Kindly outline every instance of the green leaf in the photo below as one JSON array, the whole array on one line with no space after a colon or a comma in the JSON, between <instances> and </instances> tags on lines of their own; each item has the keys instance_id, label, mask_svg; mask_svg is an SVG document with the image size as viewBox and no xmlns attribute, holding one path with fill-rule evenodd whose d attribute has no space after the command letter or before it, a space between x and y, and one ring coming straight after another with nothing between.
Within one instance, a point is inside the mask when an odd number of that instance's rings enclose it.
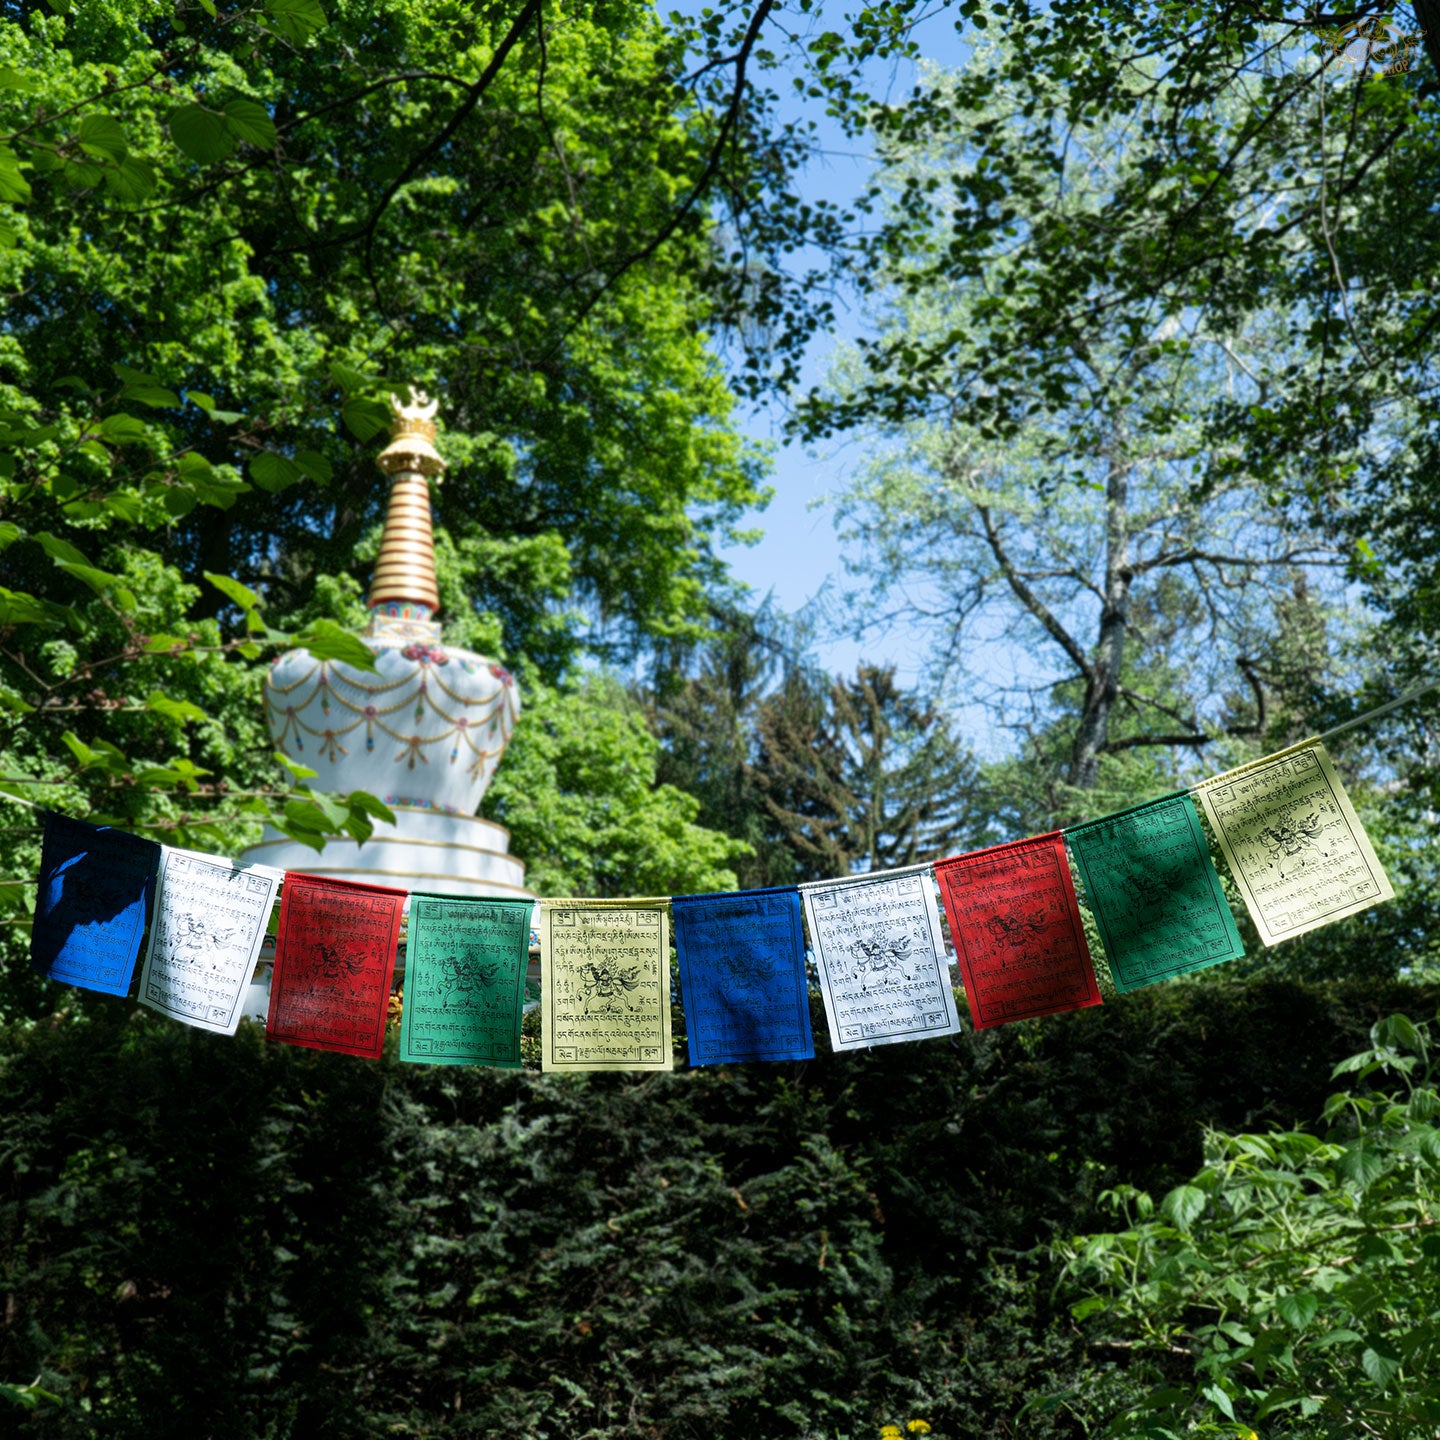
<instances>
[{"instance_id":1,"label":"green leaf","mask_svg":"<svg viewBox=\"0 0 1440 1440\"><path fill-rule=\"evenodd\" d=\"M146 440L149 435L148 427L136 417L123 413L108 416L101 422L100 431L104 438L112 443L121 445Z\"/></svg>"},{"instance_id":2,"label":"green leaf","mask_svg":"<svg viewBox=\"0 0 1440 1440\"><path fill-rule=\"evenodd\" d=\"M126 400L132 400L156 408L181 408L181 401L174 392L159 386L146 384L127 385L123 393Z\"/></svg>"},{"instance_id":3,"label":"green leaf","mask_svg":"<svg viewBox=\"0 0 1440 1440\"><path fill-rule=\"evenodd\" d=\"M388 409L377 401L353 396L344 402L341 411L342 421L357 439L363 442L388 431L392 417Z\"/></svg>"},{"instance_id":4,"label":"green leaf","mask_svg":"<svg viewBox=\"0 0 1440 1440\"><path fill-rule=\"evenodd\" d=\"M139 607L134 593L122 584L117 576L91 566L65 561L56 561L56 566L79 579L99 596L112 598L121 610L131 614Z\"/></svg>"},{"instance_id":5,"label":"green leaf","mask_svg":"<svg viewBox=\"0 0 1440 1440\"><path fill-rule=\"evenodd\" d=\"M31 197L31 188L21 172L18 159L7 146L0 145L0 201L23 202Z\"/></svg>"},{"instance_id":6,"label":"green leaf","mask_svg":"<svg viewBox=\"0 0 1440 1440\"><path fill-rule=\"evenodd\" d=\"M304 781L315 777L318 772L292 759L281 752L276 751L274 755L275 760L298 781Z\"/></svg>"},{"instance_id":7,"label":"green leaf","mask_svg":"<svg viewBox=\"0 0 1440 1440\"><path fill-rule=\"evenodd\" d=\"M318 618L294 636L295 645L307 649L315 659L339 661L360 670L372 672L376 670L374 653L357 637L333 621Z\"/></svg>"},{"instance_id":8,"label":"green leaf","mask_svg":"<svg viewBox=\"0 0 1440 1440\"><path fill-rule=\"evenodd\" d=\"M156 189L156 178L154 169L148 162L128 156L118 166L106 168L104 179L107 189L118 199L131 202L142 201Z\"/></svg>"},{"instance_id":9,"label":"green leaf","mask_svg":"<svg viewBox=\"0 0 1440 1440\"><path fill-rule=\"evenodd\" d=\"M0 708L11 713L21 714L32 713L35 708L29 704L17 693L4 686L0 686Z\"/></svg>"},{"instance_id":10,"label":"green leaf","mask_svg":"<svg viewBox=\"0 0 1440 1440\"><path fill-rule=\"evenodd\" d=\"M128 146L123 128L112 116L101 114L89 114L82 118L76 135L81 148L86 154L99 159L112 161L118 164L124 160L128 151Z\"/></svg>"},{"instance_id":11,"label":"green leaf","mask_svg":"<svg viewBox=\"0 0 1440 1440\"><path fill-rule=\"evenodd\" d=\"M191 104L172 111L168 126L171 137L178 148L190 158L203 165L210 164L225 157L234 149L235 139L224 116L197 104Z\"/></svg>"},{"instance_id":12,"label":"green leaf","mask_svg":"<svg viewBox=\"0 0 1440 1440\"><path fill-rule=\"evenodd\" d=\"M15 249L19 242L19 233L6 219L0 218L0 249Z\"/></svg>"},{"instance_id":13,"label":"green leaf","mask_svg":"<svg viewBox=\"0 0 1440 1440\"><path fill-rule=\"evenodd\" d=\"M231 132L239 138L261 149L273 149L277 141L277 131L273 120L265 107L250 99L239 98L227 102L223 108L226 123Z\"/></svg>"},{"instance_id":14,"label":"green leaf","mask_svg":"<svg viewBox=\"0 0 1440 1440\"><path fill-rule=\"evenodd\" d=\"M330 375L343 392L354 392L366 390L373 382L372 378L355 369L340 362L332 362L329 366Z\"/></svg>"},{"instance_id":15,"label":"green leaf","mask_svg":"<svg viewBox=\"0 0 1440 1440\"><path fill-rule=\"evenodd\" d=\"M261 597L254 591L240 582L230 577L206 571L203 577L234 603L247 611L259 608L263 603Z\"/></svg>"},{"instance_id":16,"label":"green leaf","mask_svg":"<svg viewBox=\"0 0 1440 1440\"><path fill-rule=\"evenodd\" d=\"M151 691L144 702L147 708L159 714L183 724L207 719L206 712L190 701L172 699L159 690Z\"/></svg>"},{"instance_id":17,"label":"green leaf","mask_svg":"<svg viewBox=\"0 0 1440 1440\"><path fill-rule=\"evenodd\" d=\"M17 525L9 521L0 522L0 549L4 549L22 537L24 533Z\"/></svg>"},{"instance_id":18,"label":"green leaf","mask_svg":"<svg viewBox=\"0 0 1440 1440\"><path fill-rule=\"evenodd\" d=\"M364 791L354 791L349 794L348 803L352 810L358 810L369 816L382 820L392 825L396 823L394 812L378 798Z\"/></svg>"},{"instance_id":19,"label":"green leaf","mask_svg":"<svg viewBox=\"0 0 1440 1440\"><path fill-rule=\"evenodd\" d=\"M211 412L215 410L217 404L212 397L205 393L192 390L188 390L185 398L204 411Z\"/></svg>"},{"instance_id":20,"label":"green leaf","mask_svg":"<svg viewBox=\"0 0 1440 1440\"><path fill-rule=\"evenodd\" d=\"M1201 1393L1215 1405L1229 1420L1234 1421L1236 1417L1231 1399L1219 1385L1213 1384L1202 1387Z\"/></svg>"},{"instance_id":21,"label":"green leaf","mask_svg":"<svg viewBox=\"0 0 1440 1440\"><path fill-rule=\"evenodd\" d=\"M320 485L328 484L333 475L333 468L327 458L317 452L305 450L295 453L294 463L310 478Z\"/></svg>"},{"instance_id":22,"label":"green leaf","mask_svg":"<svg viewBox=\"0 0 1440 1440\"><path fill-rule=\"evenodd\" d=\"M1188 1233L1192 1224L1205 1208L1206 1197L1203 1191L1192 1185L1181 1185L1168 1193L1161 1204L1161 1213L1169 1219L1178 1231Z\"/></svg>"},{"instance_id":23,"label":"green leaf","mask_svg":"<svg viewBox=\"0 0 1440 1440\"><path fill-rule=\"evenodd\" d=\"M50 618L44 603L28 593L15 592L0 586L0 625L7 626L27 624L47 624Z\"/></svg>"},{"instance_id":24,"label":"green leaf","mask_svg":"<svg viewBox=\"0 0 1440 1440\"><path fill-rule=\"evenodd\" d=\"M39 87L35 81L8 65L0 65L0 89L12 89L27 92L34 92Z\"/></svg>"},{"instance_id":25,"label":"green leaf","mask_svg":"<svg viewBox=\"0 0 1440 1440\"><path fill-rule=\"evenodd\" d=\"M276 31L294 44L302 45L328 24L326 14L316 0L266 0L265 9Z\"/></svg>"},{"instance_id":26,"label":"green leaf","mask_svg":"<svg viewBox=\"0 0 1440 1440\"><path fill-rule=\"evenodd\" d=\"M1376 1348L1381 1343L1376 1341L1362 1351L1361 1364L1367 1376L1382 1390L1387 1389L1401 1368L1400 1357L1386 1347Z\"/></svg>"},{"instance_id":27,"label":"green leaf","mask_svg":"<svg viewBox=\"0 0 1440 1440\"><path fill-rule=\"evenodd\" d=\"M1347 1147L1336 1163L1336 1169L1341 1178L1363 1192L1384 1172L1385 1166L1384 1158L1375 1145L1364 1141L1358 1141Z\"/></svg>"},{"instance_id":28,"label":"green leaf","mask_svg":"<svg viewBox=\"0 0 1440 1440\"><path fill-rule=\"evenodd\" d=\"M271 451L265 451L253 457L248 467L250 476L261 489L271 493L278 492L296 484L303 478L305 472L294 462Z\"/></svg>"},{"instance_id":29,"label":"green leaf","mask_svg":"<svg viewBox=\"0 0 1440 1440\"><path fill-rule=\"evenodd\" d=\"M65 561L79 565L86 565L90 563L87 557L71 544L47 531L36 532L33 537L49 557L57 561Z\"/></svg>"},{"instance_id":30,"label":"green leaf","mask_svg":"<svg viewBox=\"0 0 1440 1440\"><path fill-rule=\"evenodd\" d=\"M1285 1322L1297 1329L1304 1329L1311 1323L1319 1309L1319 1298L1309 1292L1293 1292L1277 1298L1275 1309Z\"/></svg>"}]
</instances>

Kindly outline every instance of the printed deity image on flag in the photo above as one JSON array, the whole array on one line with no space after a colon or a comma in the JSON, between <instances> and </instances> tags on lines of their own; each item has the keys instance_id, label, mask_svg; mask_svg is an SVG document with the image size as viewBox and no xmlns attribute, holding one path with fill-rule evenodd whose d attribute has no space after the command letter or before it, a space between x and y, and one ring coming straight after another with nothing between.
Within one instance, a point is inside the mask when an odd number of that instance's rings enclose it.
<instances>
[{"instance_id":1,"label":"printed deity image on flag","mask_svg":"<svg viewBox=\"0 0 1440 1440\"><path fill-rule=\"evenodd\" d=\"M407 893L286 871L281 904L266 1037L284 1043L375 1058L382 1054L400 922Z\"/></svg>"},{"instance_id":2,"label":"printed deity image on flag","mask_svg":"<svg viewBox=\"0 0 1440 1440\"><path fill-rule=\"evenodd\" d=\"M540 932L542 987L542 1068L546 1070L667 1070L673 1068L671 1045L668 902L652 900L614 900L541 901Z\"/></svg>"},{"instance_id":3,"label":"printed deity image on flag","mask_svg":"<svg viewBox=\"0 0 1440 1440\"><path fill-rule=\"evenodd\" d=\"M139 1003L195 1027L229 1035L236 1033L248 988L283 873L268 866L242 866L224 858L164 847L155 914L140 983Z\"/></svg>"},{"instance_id":4,"label":"printed deity image on flag","mask_svg":"<svg viewBox=\"0 0 1440 1440\"><path fill-rule=\"evenodd\" d=\"M691 1065L727 1062L796 1060L813 1057L799 896L794 887L743 892L676 897L671 902Z\"/></svg>"},{"instance_id":5,"label":"printed deity image on flag","mask_svg":"<svg viewBox=\"0 0 1440 1440\"><path fill-rule=\"evenodd\" d=\"M1054 833L939 862L935 869L970 1008L976 1028L1101 1004L1061 835Z\"/></svg>"},{"instance_id":6,"label":"printed deity image on flag","mask_svg":"<svg viewBox=\"0 0 1440 1440\"><path fill-rule=\"evenodd\" d=\"M416 896L411 901L400 1059L431 1064L471 1064L514 1069L521 1065L520 1036L532 901Z\"/></svg>"},{"instance_id":7,"label":"printed deity image on flag","mask_svg":"<svg viewBox=\"0 0 1440 1440\"><path fill-rule=\"evenodd\" d=\"M914 874L839 881L813 882L801 887L833 1046L836 1051L943 1036L960 1030L930 875Z\"/></svg>"},{"instance_id":8,"label":"printed deity image on flag","mask_svg":"<svg viewBox=\"0 0 1440 1440\"><path fill-rule=\"evenodd\" d=\"M1180 792L1063 832L1077 864L1117 990L1124 992L1238 957L1245 953L1189 793Z\"/></svg>"},{"instance_id":9,"label":"printed deity image on flag","mask_svg":"<svg viewBox=\"0 0 1440 1440\"><path fill-rule=\"evenodd\" d=\"M1393 891L1323 745L1315 742L1207 781L1196 790L1263 942L1268 946L1368 908L1393 896Z\"/></svg>"}]
</instances>

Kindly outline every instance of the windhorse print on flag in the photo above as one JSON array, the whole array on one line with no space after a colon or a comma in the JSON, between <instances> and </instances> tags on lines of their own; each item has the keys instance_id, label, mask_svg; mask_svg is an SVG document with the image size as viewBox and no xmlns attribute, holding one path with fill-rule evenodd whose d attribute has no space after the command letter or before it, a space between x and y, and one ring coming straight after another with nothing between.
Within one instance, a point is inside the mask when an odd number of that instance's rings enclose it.
<instances>
[{"instance_id":1,"label":"windhorse print on flag","mask_svg":"<svg viewBox=\"0 0 1440 1440\"><path fill-rule=\"evenodd\" d=\"M154 917L139 985L139 1002L186 1024L225 1035L235 1035L243 1009L243 1003L268 926L283 872L265 865L242 866L222 857L193 853L164 846Z\"/></svg>"},{"instance_id":2,"label":"windhorse print on flag","mask_svg":"<svg viewBox=\"0 0 1440 1440\"><path fill-rule=\"evenodd\" d=\"M521 1066L520 1037L533 902L529 900L430 896L413 895L409 915L400 1056L402 1061L442 1065L477 1065L513 1069Z\"/></svg>"},{"instance_id":3,"label":"windhorse print on flag","mask_svg":"<svg viewBox=\"0 0 1440 1440\"><path fill-rule=\"evenodd\" d=\"M941 861L934 867L971 1014L977 1029L1100 1004L1100 997L1061 834L1056 832Z\"/></svg>"},{"instance_id":4,"label":"windhorse print on flag","mask_svg":"<svg viewBox=\"0 0 1440 1440\"><path fill-rule=\"evenodd\" d=\"M541 901L540 932L542 991L542 1070L672 1070L669 946L666 899L586 900Z\"/></svg>"},{"instance_id":5,"label":"windhorse print on flag","mask_svg":"<svg viewBox=\"0 0 1440 1440\"><path fill-rule=\"evenodd\" d=\"M159 843L118 830L96 826L46 811L35 915L31 936L31 959L36 969L54 981L123 997L129 992L153 900L161 851Z\"/></svg>"},{"instance_id":6,"label":"windhorse print on flag","mask_svg":"<svg viewBox=\"0 0 1440 1440\"><path fill-rule=\"evenodd\" d=\"M813 1058L800 901L795 887L674 897L672 906L690 1065Z\"/></svg>"},{"instance_id":7,"label":"windhorse print on flag","mask_svg":"<svg viewBox=\"0 0 1440 1440\"><path fill-rule=\"evenodd\" d=\"M1394 898L1392 888L1322 743L1310 742L1202 783L1196 790L1264 945L1269 946Z\"/></svg>"},{"instance_id":8,"label":"windhorse print on flag","mask_svg":"<svg viewBox=\"0 0 1440 1440\"><path fill-rule=\"evenodd\" d=\"M839 1051L958 1034L960 1026L929 872L807 883L801 887L833 1049Z\"/></svg>"},{"instance_id":9,"label":"windhorse print on flag","mask_svg":"<svg viewBox=\"0 0 1440 1440\"><path fill-rule=\"evenodd\" d=\"M1244 950L1188 792L1180 792L1064 831L1074 856L1118 992L1124 992L1238 957Z\"/></svg>"},{"instance_id":10,"label":"windhorse print on flag","mask_svg":"<svg viewBox=\"0 0 1440 1440\"><path fill-rule=\"evenodd\" d=\"M398 890L286 871L282 896L266 1035L282 1043L373 1058L382 1055L401 916L408 894Z\"/></svg>"}]
</instances>

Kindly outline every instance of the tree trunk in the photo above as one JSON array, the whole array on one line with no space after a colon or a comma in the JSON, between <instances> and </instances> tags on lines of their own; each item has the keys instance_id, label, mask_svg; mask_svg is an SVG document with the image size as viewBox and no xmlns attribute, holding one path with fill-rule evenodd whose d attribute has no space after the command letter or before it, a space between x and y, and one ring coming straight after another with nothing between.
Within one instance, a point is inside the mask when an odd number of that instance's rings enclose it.
<instances>
[{"instance_id":1,"label":"tree trunk","mask_svg":"<svg viewBox=\"0 0 1440 1440\"><path fill-rule=\"evenodd\" d=\"M1081 715L1071 753L1068 783L1079 789L1093 788L1098 777L1099 760L1107 741L1110 717L1119 693L1128 627L1128 607L1133 579L1128 530L1128 465L1112 456L1107 477L1105 582L1098 640L1092 657L1092 672L1087 681Z\"/></svg>"}]
</instances>

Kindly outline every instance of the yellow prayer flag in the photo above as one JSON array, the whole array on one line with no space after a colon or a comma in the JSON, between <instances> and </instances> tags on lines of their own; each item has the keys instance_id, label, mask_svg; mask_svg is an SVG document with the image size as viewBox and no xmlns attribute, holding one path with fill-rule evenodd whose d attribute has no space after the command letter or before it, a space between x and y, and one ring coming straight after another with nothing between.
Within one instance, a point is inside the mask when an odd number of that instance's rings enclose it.
<instances>
[{"instance_id":1,"label":"yellow prayer flag","mask_svg":"<svg viewBox=\"0 0 1440 1440\"><path fill-rule=\"evenodd\" d=\"M1195 789L1264 944L1272 945L1393 898L1393 891L1322 743L1313 740L1204 782Z\"/></svg>"},{"instance_id":2,"label":"yellow prayer flag","mask_svg":"<svg viewBox=\"0 0 1440 1440\"><path fill-rule=\"evenodd\" d=\"M546 1071L672 1069L668 899L581 900L541 900L540 927L542 1006L542 1068Z\"/></svg>"}]
</instances>

